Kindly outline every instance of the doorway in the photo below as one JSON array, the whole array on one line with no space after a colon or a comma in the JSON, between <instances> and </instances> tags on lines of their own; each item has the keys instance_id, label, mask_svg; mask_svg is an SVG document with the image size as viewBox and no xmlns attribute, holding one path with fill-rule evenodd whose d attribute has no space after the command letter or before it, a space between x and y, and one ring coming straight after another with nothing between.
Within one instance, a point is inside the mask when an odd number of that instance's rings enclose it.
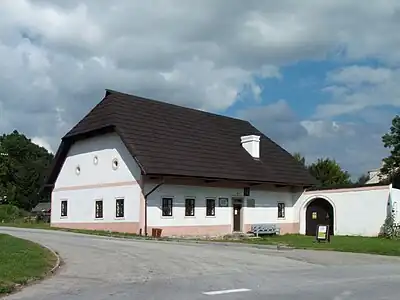
<instances>
[{"instance_id":1,"label":"doorway","mask_svg":"<svg viewBox=\"0 0 400 300\"><path fill-rule=\"evenodd\" d=\"M320 198L316 198L310 202L307 208L306 213L306 235L311 236L316 235L317 225L329 225L329 231L330 235L334 235L334 211L332 206L327 200Z\"/></svg>"},{"instance_id":2,"label":"doorway","mask_svg":"<svg viewBox=\"0 0 400 300\"><path fill-rule=\"evenodd\" d=\"M233 204L233 231L236 232L240 232L242 231L241 220L241 214L242 204L241 204L235 203L237 204Z\"/></svg>"}]
</instances>

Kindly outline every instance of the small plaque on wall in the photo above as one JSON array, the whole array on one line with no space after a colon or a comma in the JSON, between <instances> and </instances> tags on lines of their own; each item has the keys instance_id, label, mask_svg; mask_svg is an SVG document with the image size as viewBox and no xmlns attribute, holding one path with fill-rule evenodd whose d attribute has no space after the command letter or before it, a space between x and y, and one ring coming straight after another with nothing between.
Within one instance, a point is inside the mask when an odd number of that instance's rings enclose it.
<instances>
[{"instance_id":1,"label":"small plaque on wall","mask_svg":"<svg viewBox=\"0 0 400 300\"><path fill-rule=\"evenodd\" d=\"M228 205L228 198L219 198L219 206L222 207L227 207Z\"/></svg>"},{"instance_id":2,"label":"small plaque on wall","mask_svg":"<svg viewBox=\"0 0 400 300\"><path fill-rule=\"evenodd\" d=\"M255 199L247 199L247 207L252 208L256 207L255 206Z\"/></svg>"}]
</instances>

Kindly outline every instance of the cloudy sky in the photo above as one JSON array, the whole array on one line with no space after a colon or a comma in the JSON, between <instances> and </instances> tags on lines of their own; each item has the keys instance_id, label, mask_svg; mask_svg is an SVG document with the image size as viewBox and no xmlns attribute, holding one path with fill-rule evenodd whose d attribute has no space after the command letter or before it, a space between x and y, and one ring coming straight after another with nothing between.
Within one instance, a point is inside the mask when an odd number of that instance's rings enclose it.
<instances>
[{"instance_id":1,"label":"cloudy sky","mask_svg":"<svg viewBox=\"0 0 400 300\"><path fill-rule=\"evenodd\" d=\"M303 153L310 162L319 157L333 157L355 176L379 166L381 158L387 154L381 143L381 137L389 128L391 120L400 110L400 0L365 1L349 0L217 0L113 0L0 0L0 133L17 129L52 151L56 151L61 137L101 99L106 88L112 89L246 119L291 152L296 151Z\"/></svg>"}]
</instances>

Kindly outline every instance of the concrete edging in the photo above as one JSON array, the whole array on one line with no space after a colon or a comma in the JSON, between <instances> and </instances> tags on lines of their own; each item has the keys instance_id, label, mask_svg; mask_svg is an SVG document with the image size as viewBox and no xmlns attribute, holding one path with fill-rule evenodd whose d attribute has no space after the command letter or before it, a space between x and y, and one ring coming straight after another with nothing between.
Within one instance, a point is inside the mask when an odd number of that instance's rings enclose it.
<instances>
[{"instance_id":1,"label":"concrete edging","mask_svg":"<svg viewBox=\"0 0 400 300\"><path fill-rule=\"evenodd\" d=\"M43 247L50 251L56 258L56 264L54 266L47 274L54 274L57 269L60 268L61 264L61 259L59 254L54 250L50 247L46 245L42 244L39 244Z\"/></svg>"}]
</instances>

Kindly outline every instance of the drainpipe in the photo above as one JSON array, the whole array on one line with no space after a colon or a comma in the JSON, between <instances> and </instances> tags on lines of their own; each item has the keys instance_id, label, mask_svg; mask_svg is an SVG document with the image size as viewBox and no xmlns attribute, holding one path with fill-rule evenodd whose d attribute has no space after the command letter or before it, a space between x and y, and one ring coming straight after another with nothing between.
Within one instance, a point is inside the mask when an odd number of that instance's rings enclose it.
<instances>
[{"instance_id":1,"label":"drainpipe","mask_svg":"<svg viewBox=\"0 0 400 300\"><path fill-rule=\"evenodd\" d=\"M148 196L149 196L161 186L164 184L164 179L162 182L158 184L146 194L145 193L144 199L145 197L145 205L144 222L145 222L144 226L145 236L148 236L147 227L147 214L148 200Z\"/></svg>"}]
</instances>

